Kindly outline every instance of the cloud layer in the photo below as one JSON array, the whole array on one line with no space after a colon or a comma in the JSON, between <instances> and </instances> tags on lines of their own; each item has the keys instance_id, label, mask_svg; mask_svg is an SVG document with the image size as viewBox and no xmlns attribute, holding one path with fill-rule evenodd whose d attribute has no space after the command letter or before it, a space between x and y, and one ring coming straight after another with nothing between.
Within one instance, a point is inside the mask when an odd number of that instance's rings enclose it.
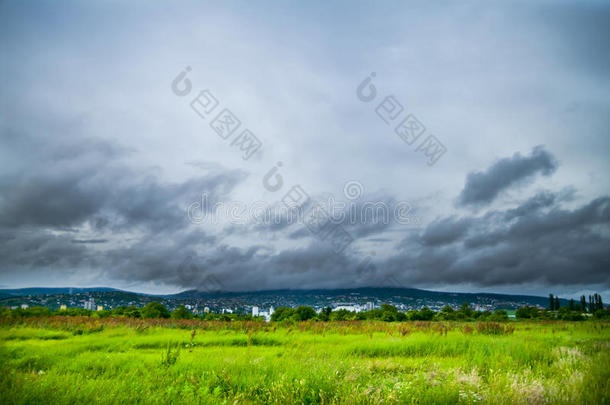
<instances>
[{"instance_id":1,"label":"cloud layer","mask_svg":"<svg viewBox=\"0 0 610 405\"><path fill-rule=\"evenodd\" d=\"M464 188L459 197L459 203L462 205L481 205L491 203L502 191L507 189L512 186L530 179L535 175L539 173L545 176L549 176L555 172L557 165L555 158L541 146L537 146L532 151L531 156L523 156L519 153L515 153L511 158L505 158L500 160L494 164L485 172L475 172L468 174Z\"/></svg>"},{"instance_id":2,"label":"cloud layer","mask_svg":"<svg viewBox=\"0 0 610 405\"><path fill-rule=\"evenodd\" d=\"M145 291L166 292L189 288L238 290L396 285L433 288L541 293L609 291L609 199L610 101L608 34L610 7L606 2L545 2L520 5L482 2L463 4L345 2L255 5L245 2L217 5L186 1L178 6L151 2L117 6L112 3L42 1L36 3L0 2L0 285L15 287L37 285L109 286ZM193 223L186 210L206 196L209 206L234 201L249 207L263 200L263 212L276 212L289 188L301 185L313 199L347 205L352 219L340 224L354 241L338 254L326 238L316 237L307 226L280 216L267 223L254 220ZM264 143L260 153L245 161L230 139L220 138L209 125L213 117L198 116L190 106L193 97L206 88L212 94ZM425 154L396 135L396 124L410 113L427 128L422 140L433 134L447 149L435 166L428 166ZM396 122L380 119L381 101L392 94L403 109ZM181 97L171 91L171 83L188 65L192 94ZM376 207L384 204L391 212L405 203L412 221L388 221ZM374 101L362 102L355 90L366 76L378 95ZM284 187L275 191L263 187L263 178L275 167ZM346 184L358 184L358 196L344 194Z\"/></svg>"}]
</instances>

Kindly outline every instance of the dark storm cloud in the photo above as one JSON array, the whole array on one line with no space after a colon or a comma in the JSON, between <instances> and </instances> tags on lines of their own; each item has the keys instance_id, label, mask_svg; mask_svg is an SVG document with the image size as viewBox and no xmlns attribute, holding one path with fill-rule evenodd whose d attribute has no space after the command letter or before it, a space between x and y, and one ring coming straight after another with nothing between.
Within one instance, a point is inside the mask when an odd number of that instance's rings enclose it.
<instances>
[{"instance_id":1,"label":"dark storm cloud","mask_svg":"<svg viewBox=\"0 0 610 405\"><path fill-rule=\"evenodd\" d=\"M456 219L454 216L449 218L439 219L427 226L421 237L422 242L426 245L434 246L437 245L441 245L453 242L462 236L467 230L470 224L470 220L466 219Z\"/></svg>"},{"instance_id":2,"label":"dark storm cloud","mask_svg":"<svg viewBox=\"0 0 610 405\"><path fill-rule=\"evenodd\" d=\"M226 290L254 290L274 288L300 288L321 286L336 287L342 282L354 282L354 270L358 263L347 255L337 254L327 245L313 240L309 245L303 248L285 249L277 252L261 245L244 248L215 243L199 249L175 244L168 246L159 245L155 250L149 243L131 248L127 251L117 251L112 254L116 261L109 273L115 278L131 281L150 281L179 286L186 289L208 290L212 288Z\"/></svg>"},{"instance_id":3,"label":"dark storm cloud","mask_svg":"<svg viewBox=\"0 0 610 405\"><path fill-rule=\"evenodd\" d=\"M425 3L418 7L372 4L355 7L339 2L323 12L314 2L262 10L244 3L219 6L187 4L172 13L153 2L121 7L119 15L111 2L99 6L0 1L0 75L2 92L0 111L0 282L11 284L30 282L23 274L41 274L41 283L61 284L72 274L74 284L102 281L115 287L157 285L161 289L218 287L229 290L386 285L389 276L407 286L467 283L489 287L539 282L543 285L608 285L608 199L607 171L610 46L609 2L595 1L511 4L480 2L457 5ZM274 214L272 222L236 224L193 224L187 220L185 207L206 193L210 207L238 196L266 196L276 201L292 183L305 184L308 192L340 191L347 179L358 179L367 188L384 190L385 195L357 201L354 221L340 222L355 241L339 255L325 242L318 240L305 225ZM265 161L244 161L230 138L223 142L209 126L212 121L194 114L191 96L208 87L243 123L264 141ZM447 152L434 168L425 167L414 145L410 149L379 120L378 102L391 93L404 103L403 115L414 113L447 147ZM374 206L376 200L394 208L398 198L422 200L422 229L414 222L402 227ZM259 180L279 160L285 185L281 193L265 193ZM375 69L376 102L363 105L353 94L357 84ZM189 64L192 94L180 98L169 89L172 79ZM558 159L563 169L534 196L520 186L556 172ZM582 197L555 190L565 184L577 184ZM489 166L489 150L504 158ZM488 208L507 193L500 210ZM243 167L252 173L249 184L243 171L224 168ZM374 266L362 266L372 249ZM461 208L478 207L476 216ZM201 24L201 13L214 17ZM458 210L447 207L455 197ZM472 173L465 179L464 163Z\"/></svg>"},{"instance_id":4,"label":"dark storm cloud","mask_svg":"<svg viewBox=\"0 0 610 405\"><path fill-rule=\"evenodd\" d=\"M73 244L69 235L57 235L45 230L18 230L12 229L8 230L2 229L0 234L3 241L0 245L0 261L3 266L3 270L17 270L56 267L64 269L68 272L73 272L80 266L86 265L96 267L98 264L95 252L89 251L84 244Z\"/></svg>"},{"instance_id":5,"label":"dark storm cloud","mask_svg":"<svg viewBox=\"0 0 610 405\"><path fill-rule=\"evenodd\" d=\"M420 244L415 244L416 238L411 238L401 245L401 253L387 261L385 269L406 283L468 283L485 286L511 285L532 282L541 282L550 285L596 285L610 286L610 197L606 196L597 198L582 206L571 210L563 209L553 202L561 199L555 194L546 192L526 201L518 207L504 211L491 211L480 217L469 217L456 220L453 216L432 222L420 233Z\"/></svg>"},{"instance_id":6,"label":"dark storm cloud","mask_svg":"<svg viewBox=\"0 0 610 405\"><path fill-rule=\"evenodd\" d=\"M76 138L68 145L58 143L20 169L0 177L0 227L17 228L25 226L60 229L68 229L90 222L97 228L125 229L143 227L156 231L186 226L185 206L189 201L196 201L204 191L212 202L223 199L246 175L239 171L216 171L179 183L162 182L154 173L147 174L145 170L136 171L120 163L119 158L126 154L125 150L110 142L92 138ZM12 153L24 155L28 152L19 147L24 143L8 144L15 148Z\"/></svg>"},{"instance_id":7,"label":"dark storm cloud","mask_svg":"<svg viewBox=\"0 0 610 405\"><path fill-rule=\"evenodd\" d=\"M541 146L537 146L532 151L531 156L523 156L519 153L515 153L511 158L505 158L500 160L494 164L485 172L475 172L471 173L467 176L466 183L459 197L459 204L464 206L467 205L483 205L491 202L504 190L512 186L530 178L538 173L548 176L554 173L557 167L556 159Z\"/></svg>"},{"instance_id":8,"label":"dark storm cloud","mask_svg":"<svg viewBox=\"0 0 610 405\"><path fill-rule=\"evenodd\" d=\"M90 239L82 240L74 239L73 238L72 243L83 244L95 244L104 243L108 242L108 239Z\"/></svg>"},{"instance_id":9,"label":"dark storm cloud","mask_svg":"<svg viewBox=\"0 0 610 405\"><path fill-rule=\"evenodd\" d=\"M520 217L539 210L543 208L551 206L556 201L556 196L553 192L544 191L537 194L529 199L518 207L516 208L507 210L505 216L506 220L511 220L511 219Z\"/></svg>"},{"instance_id":10,"label":"dark storm cloud","mask_svg":"<svg viewBox=\"0 0 610 405\"><path fill-rule=\"evenodd\" d=\"M307 227L302 213L306 213L315 204L321 204L330 223L342 226L353 238L358 239L382 233L397 223L396 216L398 212L396 199L388 195L379 195L368 199L362 199L348 203L320 197L311 199L308 203L304 205L300 213L294 210L288 210L280 203L269 206L260 212L254 220L255 224L253 229L263 233L286 231L289 238L298 239L310 236L314 236Z\"/></svg>"},{"instance_id":11,"label":"dark storm cloud","mask_svg":"<svg viewBox=\"0 0 610 405\"><path fill-rule=\"evenodd\" d=\"M44 137L27 134L15 135L2 130L5 156L24 156L9 170L4 169L0 181L0 260L2 271L35 272L41 270L71 274L86 270L86 274L110 275L116 279L130 279L149 280L156 275L160 281L176 267L172 262L216 241L216 237L199 229L191 229L186 214L186 206L199 198L204 191L212 202L226 198L246 176L240 170L224 170L218 165L208 166L202 175L180 182L163 182L154 170L132 168L126 165L124 158L133 153L115 142L65 133L52 141ZM35 150L30 149L33 144L39 145Z\"/></svg>"}]
</instances>

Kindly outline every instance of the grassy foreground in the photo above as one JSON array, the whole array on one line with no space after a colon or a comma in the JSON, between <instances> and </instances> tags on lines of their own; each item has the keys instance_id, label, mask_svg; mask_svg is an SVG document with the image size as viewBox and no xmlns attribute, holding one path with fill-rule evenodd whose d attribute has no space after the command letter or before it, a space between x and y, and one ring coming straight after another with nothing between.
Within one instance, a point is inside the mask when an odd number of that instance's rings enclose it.
<instances>
[{"instance_id":1,"label":"grassy foreground","mask_svg":"<svg viewBox=\"0 0 610 405\"><path fill-rule=\"evenodd\" d=\"M529 403L610 404L610 324L605 322L489 323L458 323L308 322L285 326L255 322L152 321L53 317L6 321L0 327L0 402L4 404L23 403L250 403L286 404L291 403Z\"/></svg>"}]
</instances>

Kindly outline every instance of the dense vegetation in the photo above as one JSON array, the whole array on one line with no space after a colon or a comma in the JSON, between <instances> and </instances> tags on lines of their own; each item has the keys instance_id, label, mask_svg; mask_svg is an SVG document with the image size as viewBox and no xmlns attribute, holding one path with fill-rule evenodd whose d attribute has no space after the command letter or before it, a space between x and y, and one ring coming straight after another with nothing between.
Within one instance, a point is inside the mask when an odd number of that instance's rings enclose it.
<instances>
[{"instance_id":1,"label":"dense vegetation","mask_svg":"<svg viewBox=\"0 0 610 405\"><path fill-rule=\"evenodd\" d=\"M402 312L392 305L384 304L380 308L359 312L353 312L343 309L332 311L331 307L324 308L319 314L310 306L300 306L296 308L280 307L271 316L271 321L292 321L296 322L309 320L328 321L363 320L377 320L389 322L416 321L487 321L498 322L510 320L506 310L486 311L473 311L467 303L463 303L457 311L450 306L446 306L437 312L425 307L420 310L413 310ZM79 308L72 308L52 311L44 307L19 308L12 310L5 308L0 308L0 317L46 316L57 315L66 316L92 316L101 318L108 317L195 319L205 320L236 321L263 320L263 318L240 314L223 314L211 313L200 315L194 314L182 306L171 312L164 306L157 302L152 302L140 308L134 306L126 307L119 307L112 310L92 311ZM519 308L516 312L516 319L566 320L573 321L580 321L588 318L599 319L610 319L610 310L596 305L584 310L579 306L570 306L558 307L547 310L528 306ZM556 301L551 297L551 302Z\"/></svg>"},{"instance_id":2,"label":"dense vegetation","mask_svg":"<svg viewBox=\"0 0 610 405\"><path fill-rule=\"evenodd\" d=\"M601 404L610 402L610 325L607 321L573 322L560 321L482 322L453 322L314 321L292 322L293 313L287 321L267 323L258 321L219 322L161 316L153 318L73 316L11 316L0 318L0 396L3 404L49 403L209 403L213 404L254 403L284 404L293 403L425 403L530 403ZM310 316L311 310L294 310L298 316Z\"/></svg>"}]
</instances>

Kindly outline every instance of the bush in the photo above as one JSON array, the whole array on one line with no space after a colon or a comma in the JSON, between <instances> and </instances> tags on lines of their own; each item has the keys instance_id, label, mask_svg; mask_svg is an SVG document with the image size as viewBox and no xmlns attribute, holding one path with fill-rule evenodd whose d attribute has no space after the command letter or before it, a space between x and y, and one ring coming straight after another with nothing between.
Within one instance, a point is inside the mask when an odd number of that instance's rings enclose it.
<instances>
[{"instance_id":1,"label":"bush","mask_svg":"<svg viewBox=\"0 0 610 405\"><path fill-rule=\"evenodd\" d=\"M557 319L571 321L579 321L584 320L584 316L578 311L574 311L569 309L569 307L560 307L560 308L557 312Z\"/></svg>"},{"instance_id":2,"label":"bush","mask_svg":"<svg viewBox=\"0 0 610 405\"><path fill-rule=\"evenodd\" d=\"M535 307L527 306L523 306L525 307L520 307L516 312L516 317L519 319L531 319L538 318L539 314L539 309Z\"/></svg>"},{"instance_id":3,"label":"bush","mask_svg":"<svg viewBox=\"0 0 610 405\"><path fill-rule=\"evenodd\" d=\"M477 329L478 333L492 335L497 335L512 334L514 331L514 326L510 324L505 326L499 323L495 322L481 322L477 324Z\"/></svg>"},{"instance_id":4,"label":"bush","mask_svg":"<svg viewBox=\"0 0 610 405\"><path fill-rule=\"evenodd\" d=\"M155 301L148 304L142 308L141 312L142 318L170 318L170 314L166 307Z\"/></svg>"},{"instance_id":5,"label":"bush","mask_svg":"<svg viewBox=\"0 0 610 405\"><path fill-rule=\"evenodd\" d=\"M311 307L307 306L298 306L294 312L293 317L296 321L303 321L315 318L316 314L315 310Z\"/></svg>"},{"instance_id":6,"label":"bush","mask_svg":"<svg viewBox=\"0 0 610 405\"><path fill-rule=\"evenodd\" d=\"M497 310L486 318L490 321L496 322L507 321L509 320L509 319L507 311L503 310Z\"/></svg>"},{"instance_id":7,"label":"bush","mask_svg":"<svg viewBox=\"0 0 610 405\"><path fill-rule=\"evenodd\" d=\"M181 306L172 312L171 317L173 319L191 319L193 318L193 314L188 310L186 308L183 304Z\"/></svg>"},{"instance_id":8,"label":"bush","mask_svg":"<svg viewBox=\"0 0 610 405\"><path fill-rule=\"evenodd\" d=\"M275 311L271 316L271 320L274 321L282 321L291 319L294 313L294 309L289 307L280 307L275 310Z\"/></svg>"}]
</instances>

